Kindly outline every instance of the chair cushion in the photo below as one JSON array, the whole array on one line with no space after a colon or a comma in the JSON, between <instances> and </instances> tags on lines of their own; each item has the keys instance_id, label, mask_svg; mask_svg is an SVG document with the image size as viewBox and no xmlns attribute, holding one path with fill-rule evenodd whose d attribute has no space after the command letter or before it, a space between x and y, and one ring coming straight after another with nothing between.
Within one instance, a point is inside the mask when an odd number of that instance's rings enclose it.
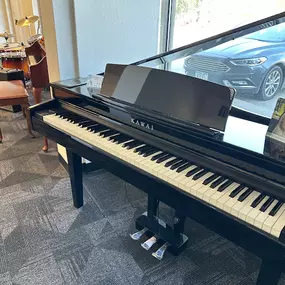
<instances>
[{"instance_id":1,"label":"chair cushion","mask_svg":"<svg viewBox=\"0 0 285 285\"><path fill-rule=\"evenodd\" d=\"M25 98L28 97L28 93L24 86L23 82L20 80L15 80L11 81L0 81L0 100L5 99Z\"/></svg>"}]
</instances>

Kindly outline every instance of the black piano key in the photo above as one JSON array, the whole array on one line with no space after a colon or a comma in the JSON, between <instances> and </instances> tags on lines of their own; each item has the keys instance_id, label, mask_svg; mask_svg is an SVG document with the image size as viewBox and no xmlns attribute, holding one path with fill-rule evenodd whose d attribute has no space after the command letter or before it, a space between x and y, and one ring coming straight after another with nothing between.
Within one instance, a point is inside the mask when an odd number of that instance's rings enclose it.
<instances>
[{"instance_id":1,"label":"black piano key","mask_svg":"<svg viewBox=\"0 0 285 285\"><path fill-rule=\"evenodd\" d=\"M180 173L192 165L191 163L187 162L187 163L183 165L178 168L177 168L176 172L179 173Z\"/></svg>"},{"instance_id":2,"label":"black piano key","mask_svg":"<svg viewBox=\"0 0 285 285\"><path fill-rule=\"evenodd\" d=\"M245 187L246 186L240 185L234 189L230 194L229 196L232 198L236 197Z\"/></svg>"},{"instance_id":3,"label":"black piano key","mask_svg":"<svg viewBox=\"0 0 285 285\"><path fill-rule=\"evenodd\" d=\"M129 137L123 137L114 141L116 142L114 143L120 144L131 140L131 138Z\"/></svg>"},{"instance_id":4,"label":"black piano key","mask_svg":"<svg viewBox=\"0 0 285 285\"><path fill-rule=\"evenodd\" d=\"M68 121L72 121L76 122L79 121L83 121L88 120L84 117L80 116L70 116L66 118Z\"/></svg>"},{"instance_id":5,"label":"black piano key","mask_svg":"<svg viewBox=\"0 0 285 285\"><path fill-rule=\"evenodd\" d=\"M163 152L161 153L156 155L151 158L152 161L154 161L158 159L167 155L169 154L164 152Z\"/></svg>"},{"instance_id":6,"label":"black piano key","mask_svg":"<svg viewBox=\"0 0 285 285\"><path fill-rule=\"evenodd\" d=\"M91 128L89 129L93 131L94 130L101 129L99 128L103 128L105 127L99 124L97 124L93 126L88 127Z\"/></svg>"},{"instance_id":7,"label":"black piano key","mask_svg":"<svg viewBox=\"0 0 285 285\"><path fill-rule=\"evenodd\" d=\"M142 142L138 141L133 141L135 142L131 142L129 145L128 144L126 148L129 150L130 150L139 146L143 144Z\"/></svg>"},{"instance_id":8,"label":"black piano key","mask_svg":"<svg viewBox=\"0 0 285 285\"><path fill-rule=\"evenodd\" d=\"M123 138L129 138L129 137L123 134L119 133L116 133L118 134L115 134L109 137L108 140L111 140L115 142Z\"/></svg>"},{"instance_id":9,"label":"black piano key","mask_svg":"<svg viewBox=\"0 0 285 285\"><path fill-rule=\"evenodd\" d=\"M186 174L186 177L189 177L193 175L199 171L203 169L202 168L197 166L197 167L193 169Z\"/></svg>"},{"instance_id":10,"label":"black piano key","mask_svg":"<svg viewBox=\"0 0 285 285\"><path fill-rule=\"evenodd\" d=\"M178 158L173 158L173 159L169 161L166 163L165 162L165 167L168 167L180 161L182 159Z\"/></svg>"},{"instance_id":11,"label":"black piano key","mask_svg":"<svg viewBox=\"0 0 285 285\"><path fill-rule=\"evenodd\" d=\"M102 130L104 131L99 132L99 136L104 136L102 135L106 134L108 135L110 132L113 134L115 133L112 133L113 131L108 128L107 130Z\"/></svg>"},{"instance_id":12,"label":"black piano key","mask_svg":"<svg viewBox=\"0 0 285 285\"><path fill-rule=\"evenodd\" d=\"M205 180L204 179L203 185L207 185L213 181L220 176L218 174L214 174L212 175Z\"/></svg>"},{"instance_id":13,"label":"black piano key","mask_svg":"<svg viewBox=\"0 0 285 285\"><path fill-rule=\"evenodd\" d=\"M260 208L260 209L261 212L265 212L268 208L273 202L275 199L273 197L269 197L266 201Z\"/></svg>"},{"instance_id":14,"label":"black piano key","mask_svg":"<svg viewBox=\"0 0 285 285\"><path fill-rule=\"evenodd\" d=\"M97 126L99 126L99 124L97 123L94 124L87 127L88 132L89 131L92 131L92 127L93 128Z\"/></svg>"},{"instance_id":15,"label":"black piano key","mask_svg":"<svg viewBox=\"0 0 285 285\"><path fill-rule=\"evenodd\" d=\"M83 128L93 125L94 125L94 122L89 120L90 121L84 122L80 122L78 125Z\"/></svg>"},{"instance_id":16,"label":"black piano key","mask_svg":"<svg viewBox=\"0 0 285 285\"><path fill-rule=\"evenodd\" d=\"M159 158L159 159L155 162L159 164L163 162L172 157L172 155L168 154L164 156Z\"/></svg>"},{"instance_id":17,"label":"black piano key","mask_svg":"<svg viewBox=\"0 0 285 285\"><path fill-rule=\"evenodd\" d=\"M100 126L96 126L91 128L94 133L100 133L104 131L107 131L109 128L102 125L98 125Z\"/></svg>"},{"instance_id":18,"label":"black piano key","mask_svg":"<svg viewBox=\"0 0 285 285\"><path fill-rule=\"evenodd\" d=\"M258 205L266 196L266 195L261 193L256 199L252 202L251 207L255 208L257 205L258 207Z\"/></svg>"},{"instance_id":19,"label":"black piano key","mask_svg":"<svg viewBox=\"0 0 285 285\"><path fill-rule=\"evenodd\" d=\"M249 188L250 189L248 189L243 193L242 193L238 199L238 201L242 202L246 199L248 198L246 197L250 197L249 196L253 191L253 190Z\"/></svg>"},{"instance_id":20,"label":"black piano key","mask_svg":"<svg viewBox=\"0 0 285 285\"><path fill-rule=\"evenodd\" d=\"M218 192L222 192L228 187L232 184L233 184L233 181L231 180L229 180L225 182L219 186L218 191Z\"/></svg>"},{"instance_id":21,"label":"black piano key","mask_svg":"<svg viewBox=\"0 0 285 285\"><path fill-rule=\"evenodd\" d=\"M138 143L138 141L134 140L132 140L132 141L124 143L123 147L127 148L131 146L136 143Z\"/></svg>"},{"instance_id":22,"label":"black piano key","mask_svg":"<svg viewBox=\"0 0 285 285\"><path fill-rule=\"evenodd\" d=\"M64 114L59 115L64 118L70 119L71 118L77 118L75 117L79 118L78 117L82 118L83 117L77 114L70 113L66 113Z\"/></svg>"},{"instance_id":23,"label":"black piano key","mask_svg":"<svg viewBox=\"0 0 285 285\"><path fill-rule=\"evenodd\" d=\"M56 112L56 115L60 117L60 118L64 118L67 116L65 115L70 115L70 112Z\"/></svg>"},{"instance_id":24,"label":"black piano key","mask_svg":"<svg viewBox=\"0 0 285 285\"><path fill-rule=\"evenodd\" d=\"M143 154L144 157L148 157L157 152L159 150L152 148L154 149L149 150Z\"/></svg>"},{"instance_id":25,"label":"black piano key","mask_svg":"<svg viewBox=\"0 0 285 285\"><path fill-rule=\"evenodd\" d=\"M120 144L131 140L132 139L128 136L120 134L116 134L118 135L114 135L109 138L109 140L115 143Z\"/></svg>"},{"instance_id":26,"label":"black piano key","mask_svg":"<svg viewBox=\"0 0 285 285\"><path fill-rule=\"evenodd\" d=\"M111 135L108 139L109 141L113 141L114 142L118 139L124 136L123 134L118 133Z\"/></svg>"},{"instance_id":27,"label":"black piano key","mask_svg":"<svg viewBox=\"0 0 285 285\"><path fill-rule=\"evenodd\" d=\"M196 181L197 180L202 177L210 171L206 169L205 169L203 170L198 173L194 175L192 179Z\"/></svg>"},{"instance_id":28,"label":"black piano key","mask_svg":"<svg viewBox=\"0 0 285 285\"><path fill-rule=\"evenodd\" d=\"M134 152L137 153L138 153L143 150L149 147L148 145L142 145L144 146L140 146L134 149Z\"/></svg>"},{"instance_id":29,"label":"black piano key","mask_svg":"<svg viewBox=\"0 0 285 285\"><path fill-rule=\"evenodd\" d=\"M151 146L149 146L145 148L138 152L139 155L143 155L148 152L152 150L155 150L155 148Z\"/></svg>"},{"instance_id":30,"label":"black piano key","mask_svg":"<svg viewBox=\"0 0 285 285\"><path fill-rule=\"evenodd\" d=\"M58 110L60 111L56 111L55 114L58 116L69 114L70 114L70 111L62 110Z\"/></svg>"},{"instance_id":31,"label":"black piano key","mask_svg":"<svg viewBox=\"0 0 285 285\"><path fill-rule=\"evenodd\" d=\"M186 163L188 162L186 160L182 160L172 165L171 168L173 170L177 169L181 166L182 166Z\"/></svg>"},{"instance_id":32,"label":"black piano key","mask_svg":"<svg viewBox=\"0 0 285 285\"><path fill-rule=\"evenodd\" d=\"M100 136L105 138L115 134L118 132L115 130L109 130L101 133L100 132Z\"/></svg>"},{"instance_id":33,"label":"black piano key","mask_svg":"<svg viewBox=\"0 0 285 285\"><path fill-rule=\"evenodd\" d=\"M216 180L211 183L210 188L214 189L215 188L226 180L226 178L224 177L220 177L220 178Z\"/></svg>"},{"instance_id":34,"label":"black piano key","mask_svg":"<svg viewBox=\"0 0 285 285\"><path fill-rule=\"evenodd\" d=\"M85 118L79 117L75 118L70 118L66 120L75 124L86 122L90 121L89 120Z\"/></svg>"},{"instance_id":35,"label":"black piano key","mask_svg":"<svg viewBox=\"0 0 285 285\"><path fill-rule=\"evenodd\" d=\"M280 209L283 205L283 202L279 201L270 212L269 215L271 216L275 216Z\"/></svg>"}]
</instances>

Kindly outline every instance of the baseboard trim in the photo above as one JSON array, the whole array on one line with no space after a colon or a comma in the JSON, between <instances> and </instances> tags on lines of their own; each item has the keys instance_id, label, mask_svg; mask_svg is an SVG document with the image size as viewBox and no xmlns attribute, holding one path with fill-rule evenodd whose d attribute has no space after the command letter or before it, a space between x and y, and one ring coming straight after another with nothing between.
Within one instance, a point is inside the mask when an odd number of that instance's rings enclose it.
<instances>
[{"instance_id":1,"label":"baseboard trim","mask_svg":"<svg viewBox=\"0 0 285 285\"><path fill-rule=\"evenodd\" d=\"M94 163L82 163L82 169L83 173L87 173L95 171L101 169L101 167L100 167ZM60 162L66 170L67 172L69 171L68 164L62 156L58 153L58 157Z\"/></svg>"}]
</instances>

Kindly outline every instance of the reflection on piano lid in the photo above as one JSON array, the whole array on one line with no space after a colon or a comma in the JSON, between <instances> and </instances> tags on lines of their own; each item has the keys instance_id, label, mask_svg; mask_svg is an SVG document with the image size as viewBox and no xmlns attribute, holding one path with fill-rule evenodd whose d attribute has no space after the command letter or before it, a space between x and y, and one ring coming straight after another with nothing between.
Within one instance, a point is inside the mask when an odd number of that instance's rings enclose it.
<instances>
[{"instance_id":1,"label":"reflection on piano lid","mask_svg":"<svg viewBox=\"0 0 285 285\"><path fill-rule=\"evenodd\" d=\"M115 65L107 64L102 87L100 94L94 93L93 88L88 88L89 93L96 98L100 95L106 96L109 98L101 98L107 100L110 98L115 103L121 103L132 107L141 109L163 116L175 118L186 123L200 125L205 131L208 127L208 134L216 134L216 132L210 131L209 128L217 130L224 131L227 119L232 103L235 91L234 89L177 73L143 67ZM138 118L131 118L135 124L141 125Z\"/></svg>"},{"instance_id":2,"label":"reflection on piano lid","mask_svg":"<svg viewBox=\"0 0 285 285\"><path fill-rule=\"evenodd\" d=\"M185 122L195 123L206 127L224 131L226 122L233 99L234 90L230 88L177 73L143 67L129 66L124 69L111 98L131 105L135 107L144 108L151 111L178 119ZM105 77L110 76L106 72Z\"/></svg>"}]
</instances>

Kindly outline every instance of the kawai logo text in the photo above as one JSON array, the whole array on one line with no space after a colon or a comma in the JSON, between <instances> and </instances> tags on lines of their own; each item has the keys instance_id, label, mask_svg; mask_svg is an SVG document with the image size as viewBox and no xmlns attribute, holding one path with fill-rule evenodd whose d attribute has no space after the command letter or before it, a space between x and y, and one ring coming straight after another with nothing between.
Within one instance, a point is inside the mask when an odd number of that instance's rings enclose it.
<instances>
[{"instance_id":1,"label":"kawai logo text","mask_svg":"<svg viewBox=\"0 0 285 285\"><path fill-rule=\"evenodd\" d=\"M152 130L154 130L154 129L153 125L139 120L137 119L131 119L131 122L142 127Z\"/></svg>"}]
</instances>

